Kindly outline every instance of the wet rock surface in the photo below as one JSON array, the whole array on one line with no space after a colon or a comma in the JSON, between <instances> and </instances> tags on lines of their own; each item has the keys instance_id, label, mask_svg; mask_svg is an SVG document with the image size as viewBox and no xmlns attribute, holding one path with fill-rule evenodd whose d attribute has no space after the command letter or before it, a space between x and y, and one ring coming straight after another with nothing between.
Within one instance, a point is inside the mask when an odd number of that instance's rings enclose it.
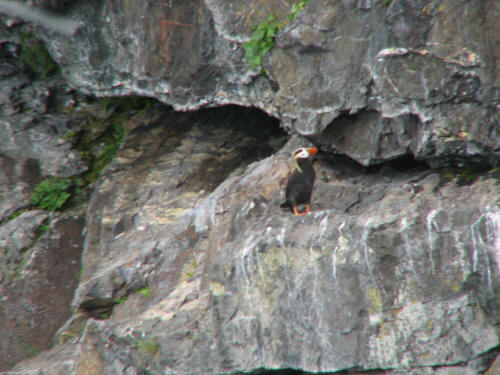
<instances>
[{"instance_id":1,"label":"wet rock surface","mask_svg":"<svg viewBox=\"0 0 500 375\"><path fill-rule=\"evenodd\" d=\"M268 6L284 19L293 2L200 1L130 2L110 1L98 2L33 1L83 22L75 38L65 38L39 29L72 88L57 74L42 78L19 66L23 25L10 18L0 23L0 307L0 369L6 369L25 358L5 374L124 374L359 373L421 375L495 375L499 366L500 208L497 57L498 4L493 0L456 4L451 1L311 1L300 15L277 34L275 47L264 57L265 76L247 66L241 43L249 39L254 25L268 18ZM33 209L27 202L37 184L47 176L64 177L80 175L90 168L75 147L83 124L80 110L93 112L93 119L107 118L111 108L94 106L76 89L99 96L137 94L155 97L175 108L155 104L124 122L126 139L111 163L90 186L90 203L81 198L60 214ZM311 214L299 217L280 208L293 150L312 144L319 146Z\"/></svg>"}]
</instances>

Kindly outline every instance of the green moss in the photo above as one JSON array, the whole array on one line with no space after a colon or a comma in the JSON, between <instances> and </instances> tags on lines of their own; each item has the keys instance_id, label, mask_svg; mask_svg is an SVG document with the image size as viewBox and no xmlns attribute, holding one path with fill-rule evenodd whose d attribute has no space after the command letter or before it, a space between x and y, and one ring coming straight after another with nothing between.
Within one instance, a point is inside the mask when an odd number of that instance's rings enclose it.
<instances>
[{"instance_id":1,"label":"green moss","mask_svg":"<svg viewBox=\"0 0 500 375\"><path fill-rule=\"evenodd\" d=\"M439 190L438 189L452 181L454 181L456 185L461 186L471 185L475 182L482 176L494 176L492 168L487 166L481 166L472 166L464 168L450 168L443 170L440 174L440 179L438 184L435 190Z\"/></svg>"},{"instance_id":2,"label":"green moss","mask_svg":"<svg viewBox=\"0 0 500 375\"><path fill-rule=\"evenodd\" d=\"M32 357L37 355L40 354L41 351L37 347L30 343L23 342L21 345L23 348L28 357Z\"/></svg>"},{"instance_id":3,"label":"green moss","mask_svg":"<svg viewBox=\"0 0 500 375\"><path fill-rule=\"evenodd\" d=\"M56 211L62 208L65 203L71 195L69 191L72 184L72 180L68 178L64 178L60 179L56 178L50 178L43 181L36 187L34 192L29 201L30 204L41 209L52 211Z\"/></svg>"},{"instance_id":4,"label":"green moss","mask_svg":"<svg viewBox=\"0 0 500 375\"><path fill-rule=\"evenodd\" d=\"M152 357L156 356L160 349L160 346L156 341L152 340L140 340L142 341L137 341L136 346L137 347L139 351Z\"/></svg>"},{"instance_id":5,"label":"green moss","mask_svg":"<svg viewBox=\"0 0 500 375\"><path fill-rule=\"evenodd\" d=\"M489 168L474 167L476 168L470 167L472 168L467 168L463 170L461 170L457 177L457 185L463 186L465 185L469 185L473 183L480 177L485 174L488 169Z\"/></svg>"},{"instance_id":6,"label":"green moss","mask_svg":"<svg viewBox=\"0 0 500 375\"><path fill-rule=\"evenodd\" d=\"M119 298L117 298L114 300L115 304L121 304L128 300L128 296L123 296Z\"/></svg>"},{"instance_id":7,"label":"green moss","mask_svg":"<svg viewBox=\"0 0 500 375\"><path fill-rule=\"evenodd\" d=\"M102 320L106 320L110 318L111 314L110 312L104 312L106 313L102 313L97 317Z\"/></svg>"},{"instance_id":8,"label":"green moss","mask_svg":"<svg viewBox=\"0 0 500 375\"><path fill-rule=\"evenodd\" d=\"M90 194L91 185L95 183L102 170L109 164L122 145L126 135L124 123L128 120L132 112L144 111L152 106L155 101L152 99L134 96L114 97L101 99L96 102L98 106L103 107L109 114L107 118L103 119L88 113L84 115L84 124L77 130L70 130L62 135L63 139L74 141L73 147L79 151L80 155L89 167L87 171L81 175L68 178L59 178L51 177L41 182L35 189L34 193L29 202L32 206L51 211L57 211L74 203L73 199L82 194Z\"/></svg>"},{"instance_id":9,"label":"green moss","mask_svg":"<svg viewBox=\"0 0 500 375\"><path fill-rule=\"evenodd\" d=\"M41 40L35 37L32 32L21 34L20 41L21 39L21 46L19 56L20 69L28 69L38 74L39 78L43 78L50 74L57 72L60 69L51 57Z\"/></svg>"},{"instance_id":10,"label":"green moss","mask_svg":"<svg viewBox=\"0 0 500 375\"><path fill-rule=\"evenodd\" d=\"M44 222L37 228L36 232L37 238L39 237L48 231L50 227L50 224L46 222Z\"/></svg>"},{"instance_id":11,"label":"green moss","mask_svg":"<svg viewBox=\"0 0 500 375\"><path fill-rule=\"evenodd\" d=\"M185 270L185 274L188 278L192 278L194 275L196 270L197 264L197 259L195 258L193 258L192 262L186 266Z\"/></svg>"},{"instance_id":12,"label":"green moss","mask_svg":"<svg viewBox=\"0 0 500 375\"><path fill-rule=\"evenodd\" d=\"M149 287L142 287L144 288L139 288L135 289L135 293L137 293L143 296L148 298L152 296L151 291ZM113 301L115 304L119 304L123 303L128 300L129 296L126 295L119 298L117 298Z\"/></svg>"},{"instance_id":13,"label":"green moss","mask_svg":"<svg viewBox=\"0 0 500 375\"><path fill-rule=\"evenodd\" d=\"M111 161L121 146L125 138L126 134L124 124L130 117L131 112L141 112L146 110L152 106L155 100L147 98L135 96L127 96L123 97L112 97L99 99L96 103L112 113L107 119L98 119L90 115L84 125L78 141L75 145L81 156L89 166L89 170L82 176L83 182L82 186L86 186L95 182L102 171Z\"/></svg>"},{"instance_id":14,"label":"green moss","mask_svg":"<svg viewBox=\"0 0 500 375\"><path fill-rule=\"evenodd\" d=\"M303 0L293 5L288 15L286 22L281 22L274 14L270 14L267 19L263 21L258 25L253 28L253 33L250 40L242 44L245 51L245 56L250 65L253 69L259 69L264 73L262 65L262 60L264 56L275 44L275 35L290 22L295 19L304 8L310 0Z\"/></svg>"},{"instance_id":15,"label":"green moss","mask_svg":"<svg viewBox=\"0 0 500 375\"><path fill-rule=\"evenodd\" d=\"M456 174L451 172L447 172L442 175L443 179L450 181L456 177Z\"/></svg>"},{"instance_id":16,"label":"green moss","mask_svg":"<svg viewBox=\"0 0 500 375\"><path fill-rule=\"evenodd\" d=\"M123 120L122 119L112 122L105 133L100 138L98 142L100 146L99 150L93 156L90 170L86 177L89 183L94 183L104 168L106 166L110 163L116 153L119 149L125 137L125 131L122 124ZM89 157L88 153L82 155Z\"/></svg>"},{"instance_id":17,"label":"green moss","mask_svg":"<svg viewBox=\"0 0 500 375\"><path fill-rule=\"evenodd\" d=\"M106 97L99 100L99 103L107 109L112 109L118 112L137 111L141 111L150 108L156 101L156 100L149 98L138 96L130 95L132 96L112 97Z\"/></svg>"},{"instance_id":18,"label":"green moss","mask_svg":"<svg viewBox=\"0 0 500 375\"><path fill-rule=\"evenodd\" d=\"M77 132L75 131L68 131L68 132L62 135L61 138L67 140L72 141L73 139L77 134Z\"/></svg>"},{"instance_id":19,"label":"green moss","mask_svg":"<svg viewBox=\"0 0 500 375\"><path fill-rule=\"evenodd\" d=\"M139 288L135 290L135 292L143 296L148 298L151 297L152 294L150 288L148 287L142 287L144 288Z\"/></svg>"},{"instance_id":20,"label":"green moss","mask_svg":"<svg viewBox=\"0 0 500 375\"><path fill-rule=\"evenodd\" d=\"M27 210L23 208L24 209L19 209L17 210L7 218L7 221L11 221L15 219L21 215L23 213L27 211Z\"/></svg>"}]
</instances>

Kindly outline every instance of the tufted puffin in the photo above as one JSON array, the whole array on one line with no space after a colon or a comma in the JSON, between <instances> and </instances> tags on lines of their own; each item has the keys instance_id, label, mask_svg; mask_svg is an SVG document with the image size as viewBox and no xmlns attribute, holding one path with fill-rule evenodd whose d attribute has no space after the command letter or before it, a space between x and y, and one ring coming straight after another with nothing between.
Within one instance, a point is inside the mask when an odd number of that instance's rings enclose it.
<instances>
[{"instance_id":1,"label":"tufted puffin","mask_svg":"<svg viewBox=\"0 0 500 375\"><path fill-rule=\"evenodd\" d=\"M315 172L309 158L317 154L318 149L313 147L311 148L300 148L294 152L292 162L292 171L286 187L286 200L282 205L282 207L291 207L296 216L302 215L310 212L310 204L313 185L315 177ZM305 211L300 212L296 207L304 203L306 207Z\"/></svg>"}]
</instances>

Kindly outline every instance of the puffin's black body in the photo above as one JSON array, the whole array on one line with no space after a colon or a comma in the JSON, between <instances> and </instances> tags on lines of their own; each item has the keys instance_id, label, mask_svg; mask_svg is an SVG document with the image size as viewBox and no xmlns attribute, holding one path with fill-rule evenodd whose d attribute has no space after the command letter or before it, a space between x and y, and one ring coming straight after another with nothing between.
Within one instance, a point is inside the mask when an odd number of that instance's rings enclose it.
<instances>
[{"instance_id":1,"label":"puffin's black body","mask_svg":"<svg viewBox=\"0 0 500 375\"><path fill-rule=\"evenodd\" d=\"M293 164L293 170L289 178L286 188L286 200L282 206L287 206L292 208L296 216L310 212L310 204L312 191L315 177L315 173L310 158L317 153L317 148L303 148L298 150L294 153ZM297 208L300 205L306 205L305 212L299 212Z\"/></svg>"}]
</instances>

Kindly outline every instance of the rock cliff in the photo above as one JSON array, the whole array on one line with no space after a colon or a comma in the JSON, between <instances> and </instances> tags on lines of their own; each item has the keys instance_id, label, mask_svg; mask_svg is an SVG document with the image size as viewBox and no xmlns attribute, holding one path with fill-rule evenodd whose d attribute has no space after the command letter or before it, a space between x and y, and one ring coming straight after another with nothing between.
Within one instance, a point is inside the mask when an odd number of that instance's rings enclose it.
<instances>
[{"instance_id":1,"label":"rock cliff","mask_svg":"<svg viewBox=\"0 0 500 375\"><path fill-rule=\"evenodd\" d=\"M0 308L8 318L0 322L7 330L13 318L41 333L38 341L26 341L29 330L12 330L11 341L0 341L1 364L5 369L30 355L25 342L46 350L55 332L52 348L16 365L5 374L122 374L359 373L420 375L497 374L500 367L500 143L499 106L500 6L493 0L472 2L436 1L340 1L312 0L291 17L294 1L103 1L86 2L44 1L36 2L82 22L74 38L60 37L49 30L37 29L71 88L57 75L34 80L16 66L19 25L8 18L2 23L3 53L0 129L1 178L6 182L0 190L0 255L4 272ZM96 173L74 135L91 132L97 140L102 130L87 130L88 113L102 120L112 115L109 106L94 107L90 96L132 95L152 96L162 102L123 118L124 142L109 165ZM280 208L292 153L297 147L314 144L322 149L315 162L316 176L311 215L296 217ZM58 214L32 208L26 202L44 177L68 178L100 174L96 181L86 177L88 191L73 199ZM251 28L267 20L272 11L280 23L271 48L263 57L262 66L250 67L242 44L256 37ZM39 323L41 316L52 324L48 328Z\"/></svg>"},{"instance_id":2,"label":"rock cliff","mask_svg":"<svg viewBox=\"0 0 500 375\"><path fill-rule=\"evenodd\" d=\"M320 136L324 149L344 153L365 166L407 155L441 165L467 160L498 164L498 108L499 4L496 0L457 3L453 0L431 1L358 1L313 0L275 36L275 46L262 59L267 78L257 69L251 69L245 59L242 43L252 38L252 27L264 21L272 11L283 22L295 1L236 1L226 2L206 0L161 2L157 1L128 2L112 0L73 7L69 14L83 23L75 38L47 35L50 50L73 86L97 95L122 95L134 93L157 98L179 110L191 110L206 106L217 106L230 103L258 107L281 120L283 127L301 135Z\"/></svg>"}]
</instances>

